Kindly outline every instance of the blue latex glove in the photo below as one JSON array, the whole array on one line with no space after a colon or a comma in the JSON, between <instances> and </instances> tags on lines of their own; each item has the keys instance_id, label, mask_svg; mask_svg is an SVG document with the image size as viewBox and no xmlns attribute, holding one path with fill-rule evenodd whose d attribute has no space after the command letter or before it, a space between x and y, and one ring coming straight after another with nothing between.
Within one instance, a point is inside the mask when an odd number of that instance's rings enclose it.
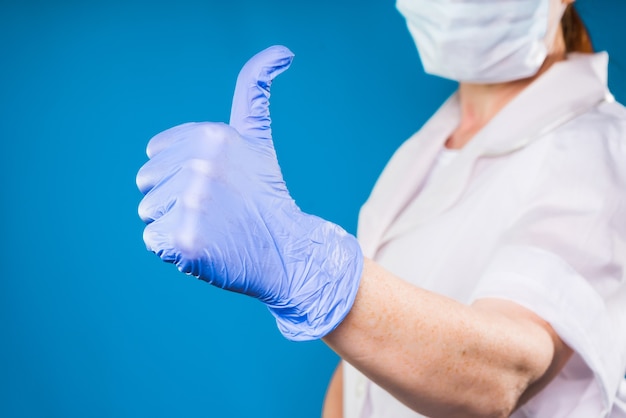
<instances>
[{"instance_id":1,"label":"blue latex glove","mask_svg":"<svg viewBox=\"0 0 626 418\"><path fill-rule=\"evenodd\" d=\"M321 338L335 328L350 310L357 292L363 265L363 257L356 239L334 224L301 211L288 192L279 167L271 136L268 98L272 79L289 67L294 55L285 47L273 46L255 55L242 69L238 78L232 106L230 124L216 123L187 123L162 132L151 139L147 148L149 160L137 174L137 185L145 196L139 206L139 215L147 225L144 232L146 246L163 260L175 264L181 272L193 275L218 287L252 296L264 302L275 317L280 331L290 340L307 340Z\"/></svg>"}]
</instances>

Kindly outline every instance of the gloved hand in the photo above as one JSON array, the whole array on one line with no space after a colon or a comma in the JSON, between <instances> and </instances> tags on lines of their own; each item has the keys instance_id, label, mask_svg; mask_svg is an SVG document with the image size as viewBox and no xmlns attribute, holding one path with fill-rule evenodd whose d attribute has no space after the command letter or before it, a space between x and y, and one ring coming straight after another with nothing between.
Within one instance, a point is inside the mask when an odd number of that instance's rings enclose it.
<instances>
[{"instance_id":1,"label":"gloved hand","mask_svg":"<svg viewBox=\"0 0 626 418\"><path fill-rule=\"evenodd\" d=\"M239 75L232 104L230 125L219 123L188 123L164 131L151 139L147 148L149 160L138 172L137 185L145 196L139 206L139 215L147 225L144 232L146 246L163 260L175 264L181 272L193 275L218 287L252 296L264 302L275 317L280 331L290 340L309 340L323 337L339 324L351 308L359 285L363 264L363 256L355 238L336 225L315 216L303 213L291 198L281 174L271 137L269 107L269 91L272 79L289 67L294 55L285 47L273 46L257 54L244 66Z\"/></svg>"}]
</instances>

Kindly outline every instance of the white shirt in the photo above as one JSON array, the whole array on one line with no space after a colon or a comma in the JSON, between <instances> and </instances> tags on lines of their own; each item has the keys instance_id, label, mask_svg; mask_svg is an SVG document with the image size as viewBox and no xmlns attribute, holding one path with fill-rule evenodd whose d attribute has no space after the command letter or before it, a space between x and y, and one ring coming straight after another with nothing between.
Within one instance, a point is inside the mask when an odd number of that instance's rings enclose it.
<instances>
[{"instance_id":1,"label":"white shirt","mask_svg":"<svg viewBox=\"0 0 626 418\"><path fill-rule=\"evenodd\" d=\"M546 388L514 413L512 417L579 418L601 417L626 418L626 208L626 109L614 101L606 85L608 55L570 54L567 60L556 64L524 90L493 118L451 161L431 172L443 145L460 120L458 97L454 94L419 131L398 149L381 175L359 217L358 237L365 254L399 277L414 284L468 304L477 298L492 297L510 300L529 309L547 321L575 353L557 377ZM421 418L344 361L344 418Z\"/></svg>"}]
</instances>

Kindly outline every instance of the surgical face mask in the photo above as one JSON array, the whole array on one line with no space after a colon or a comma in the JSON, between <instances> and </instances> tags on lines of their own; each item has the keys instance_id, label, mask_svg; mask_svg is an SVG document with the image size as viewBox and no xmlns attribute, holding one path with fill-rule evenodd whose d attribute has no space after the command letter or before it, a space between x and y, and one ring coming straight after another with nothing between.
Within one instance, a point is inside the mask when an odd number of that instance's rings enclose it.
<instances>
[{"instance_id":1,"label":"surgical face mask","mask_svg":"<svg viewBox=\"0 0 626 418\"><path fill-rule=\"evenodd\" d=\"M406 19L409 30L414 39L424 68L427 73L458 81L484 84L510 81L530 77L537 73L549 52L566 6L559 0L397 0L396 7Z\"/></svg>"}]
</instances>

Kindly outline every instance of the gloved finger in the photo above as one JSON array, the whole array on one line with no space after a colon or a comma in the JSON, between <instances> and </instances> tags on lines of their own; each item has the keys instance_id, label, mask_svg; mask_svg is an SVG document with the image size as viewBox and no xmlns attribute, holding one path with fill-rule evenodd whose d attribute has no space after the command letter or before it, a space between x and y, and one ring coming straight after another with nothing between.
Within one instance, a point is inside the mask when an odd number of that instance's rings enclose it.
<instances>
[{"instance_id":1,"label":"gloved finger","mask_svg":"<svg viewBox=\"0 0 626 418\"><path fill-rule=\"evenodd\" d=\"M197 209L180 204L175 206L161 217L145 227L143 237L147 249L153 252L164 261L175 264L181 272L199 277L202 271L203 279L212 283L211 278L211 265L202 265L201 260L221 250L216 246L208 251L207 234L210 238L215 231L210 228L208 230L201 228L201 221Z\"/></svg>"},{"instance_id":2,"label":"gloved finger","mask_svg":"<svg viewBox=\"0 0 626 418\"><path fill-rule=\"evenodd\" d=\"M151 159L163 150L182 139L183 139L196 128L197 123L190 122L175 126L159 133L151 138L148 143L146 150L147 157Z\"/></svg>"},{"instance_id":3,"label":"gloved finger","mask_svg":"<svg viewBox=\"0 0 626 418\"><path fill-rule=\"evenodd\" d=\"M181 187L177 184L171 184L174 183L180 183L180 181L169 181L165 183L161 183L161 187L158 186L151 189L149 193L147 193L141 201L138 207L138 213L141 220L147 224L149 224L157 220L169 212L177 203L179 195L176 191L175 187Z\"/></svg>"},{"instance_id":4,"label":"gloved finger","mask_svg":"<svg viewBox=\"0 0 626 418\"><path fill-rule=\"evenodd\" d=\"M161 150L142 166L138 172L136 178L137 187L144 194L148 193L152 188L172 175L191 160L203 159L209 161L218 162L223 156L223 144L231 139L232 135L239 135L233 128L223 123L216 123L205 122L201 123L195 123L191 126L182 127L178 133L173 133L165 138L170 141L169 145Z\"/></svg>"},{"instance_id":5,"label":"gloved finger","mask_svg":"<svg viewBox=\"0 0 626 418\"><path fill-rule=\"evenodd\" d=\"M173 175L181 168L181 162L186 156L179 153L169 152L164 152L145 163L139 170L136 176L136 184L141 193L145 195L149 193L157 185Z\"/></svg>"},{"instance_id":6,"label":"gloved finger","mask_svg":"<svg viewBox=\"0 0 626 418\"><path fill-rule=\"evenodd\" d=\"M156 221L149 224L144 228L143 239L147 249L148 250L154 253L166 262L173 263L177 261L177 252L173 243L171 231L167 226L168 222L168 215L171 216L171 211L170 213Z\"/></svg>"},{"instance_id":7,"label":"gloved finger","mask_svg":"<svg viewBox=\"0 0 626 418\"><path fill-rule=\"evenodd\" d=\"M138 213L141 219L146 223L154 222L173 209L179 201L185 208L199 209L208 205L206 201L207 197L211 196L211 179L216 176L212 162L201 159L190 159L181 164L169 177L164 178L147 193L139 204Z\"/></svg>"},{"instance_id":8,"label":"gloved finger","mask_svg":"<svg viewBox=\"0 0 626 418\"><path fill-rule=\"evenodd\" d=\"M241 70L238 76L233 99L229 124L239 131L242 136L261 139L271 139L271 120L269 110L270 87L273 79L287 69L290 65L294 55L290 50L283 46L272 46L258 53L247 62Z\"/></svg>"},{"instance_id":9,"label":"gloved finger","mask_svg":"<svg viewBox=\"0 0 626 418\"><path fill-rule=\"evenodd\" d=\"M166 149L155 156L144 164L137 173L136 178L136 183L138 188L144 195L148 193L155 187L174 175L184 166L186 161L192 158L194 150L184 146L183 147ZM183 139L178 142L182 143Z\"/></svg>"}]
</instances>

